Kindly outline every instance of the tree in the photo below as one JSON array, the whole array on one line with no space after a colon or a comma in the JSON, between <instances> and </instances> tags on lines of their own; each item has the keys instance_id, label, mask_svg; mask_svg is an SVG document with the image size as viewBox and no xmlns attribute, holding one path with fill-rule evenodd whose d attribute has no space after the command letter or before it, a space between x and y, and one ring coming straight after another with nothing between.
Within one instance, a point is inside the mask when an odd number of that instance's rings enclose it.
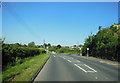
<instances>
[{"instance_id":1,"label":"tree","mask_svg":"<svg viewBox=\"0 0 120 83\"><path fill-rule=\"evenodd\" d=\"M61 45L57 45L58 49L59 48L63 47Z\"/></svg>"},{"instance_id":2,"label":"tree","mask_svg":"<svg viewBox=\"0 0 120 83\"><path fill-rule=\"evenodd\" d=\"M29 45L27 46L31 47L35 47L35 43L33 42L31 42L27 44Z\"/></svg>"},{"instance_id":3,"label":"tree","mask_svg":"<svg viewBox=\"0 0 120 83\"><path fill-rule=\"evenodd\" d=\"M76 47L76 45L72 45L75 47Z\"/></svg>"},{"instance_id":4,"label":"tree","mask_svg":"<svg viewBox=\"0 0 120 83\"><path fill-rule=\"evenodd\" d=\"M22 46L27 47L27 45L25 44Z\"/></svg>"},{"instance_id":5,"label":"tree","mask_svg":"<svg viewBox=\"0 0 120 83\"><path fill-rule=\"evenodd\" d=\"M80 44L79 47L82 47L84 45Z\"/></svg>"},{"instance_id":6,"label":"tree","mask_svg":"<svg viewBox=\"0 0 120 83\"><path fill-rule=\"evenodd\" d=\"M3 44L5 40L5 38L0 38L0 44Z\"/></svg>"},{"instance_id":7,"label":"tree","mask_svg":"<svg viewBox=\"0 0 120 83\"><path fill-rule=\"evenodd\" d=\"M101 28L99 25L99 30L97 34L92 36L89 36L86 40L83 46L82 51L83 55L86 55L86 48L89 47L90 49L89 54L92 56L103 58L106 58L107 59L119 61L120 57L118 53L118 49L120 46L119 46L120 44L117 42L120 42L120 38L119 40L120 36L119 38L120 30L119 25L115 24L107 28L105 28L101 30ZM91 40L92 38L92 42Z\"/></svg>"},{"instance_id":8,"label":"tree","mask_svg":"<svg viewBox=\"0 0 120 83\"><path fill-rule=\"evenodd\" d=\"M47 46L50 47L51 47L51 44L49 42Z\"/></svg>"},{"instance_id":9,"label":"tree","mask_svg":"<svg viewBox=\"0 0 120 83\"><path fill-rule=\"evenodd\" d=\"M98 28L99 32L102 28L102 26L99 26Z\"/></svg>"},{"instance_id":10,"label":"tree","mask_svg":"<svg viewBox=\"0 0 120 83\"><path fill-rule=\"evenodd\" d=\"M21 44L17 43L16 43L13 45L17 47L22 46Z\"/></svg>"},{"instance_id":11,"label":"tree","mask_svg":"<svg viewBox=\"0 0 120 83\"><path fill-rule=\"evenodd\" d=\"M45 43L43 45L45 49L47 46L47 44Z\"/></svg>"}]
</instances>

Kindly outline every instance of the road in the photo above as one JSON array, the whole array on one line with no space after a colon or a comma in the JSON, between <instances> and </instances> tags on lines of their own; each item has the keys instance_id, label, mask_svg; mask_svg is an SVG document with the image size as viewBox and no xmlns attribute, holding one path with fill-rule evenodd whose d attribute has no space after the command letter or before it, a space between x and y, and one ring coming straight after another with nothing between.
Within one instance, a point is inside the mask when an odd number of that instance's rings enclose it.
<instances>
[{"instance_id":1,"label":"road","mask_svg":"<svg viewBox=\"0 0 120 83\"><path fill-rule=\"evenodd\" d=\"M114 65L103 63L99 61L98 60L80 57L70 54L52 54L47 62L43 68L37 76L34 81L118 81L118 65Z\"/></svg>"}]
</instances>

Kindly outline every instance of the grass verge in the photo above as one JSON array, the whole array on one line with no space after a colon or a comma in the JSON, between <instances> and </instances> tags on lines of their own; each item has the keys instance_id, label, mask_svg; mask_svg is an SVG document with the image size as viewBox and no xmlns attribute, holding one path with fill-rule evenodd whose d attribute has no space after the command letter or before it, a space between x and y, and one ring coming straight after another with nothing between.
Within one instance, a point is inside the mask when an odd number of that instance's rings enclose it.
<instances>
[{"instance_id":1,"label":"grass verge","mask_svg":"<svg viewBox=\"0 0 120 83\"><path fill-rule=\"evenodd\" d=\"M49 54L40 54L42 55L38 55L31 58L30 56L30 59L26 59L26 61L25 61L21 64L16 65L12 67L10 67L4 71L2 73L2 78L3 82L6 81L31 81L32 78L39 68L42 67L42 66L49 57Z\"/></svg>"}]
</instances>

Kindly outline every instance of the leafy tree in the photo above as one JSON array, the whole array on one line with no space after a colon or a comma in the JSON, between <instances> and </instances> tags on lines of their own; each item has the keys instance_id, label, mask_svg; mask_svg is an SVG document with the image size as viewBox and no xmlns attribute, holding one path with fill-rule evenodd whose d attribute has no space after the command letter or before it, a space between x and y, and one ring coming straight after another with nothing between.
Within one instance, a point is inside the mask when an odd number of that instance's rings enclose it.
<instances>
[{"instance_id":1,"label":"leafy tree","mask_svg":"<svg viewBox=\"0 0 120 83\"><path fill-rule=\"evenodd\" d=\"M90 36L86 39L84 44L82 50L83 55L86 55L86 48L89 47L90 49L89 53L91 57L92 56L98 57L103 58L104 58L112 60L120 61L120 58L118 49L120 46L119 42L120 42L119 36L120 34L120 25L115 24L111 26L110 27L102 29L102 30L100 29L96 35L92 35Z\"/></svg>"},{"instance_id":2,"label":"leafy tree","mask_svg":"<svg viewBox=\"0 0 120 83\"><path fill-rule=\"evenodd\" d=\"M47 46L47 44L45 42L43 46L45 49Z\"/></svg>"},{"instance_id":3,"label":"leafy tree","mask_svg":"<svg viewBox=\"0 0 120 83\"><path fill-rule=\"evenodd\" d=\"M47 46L50 47L51 47L51 44L49 42Z\"/></svg>"},{"instance_id":4,"label":"leafy tree","mask_svg":"<svg viewBox=\"0 0 120 83\"><path fill-rule=\"evenodd\" d=\"M79 47L82 47L84 45L79 45Z\"/></svg>"},{"instance_id":5,"label":"leafy tree","mask_svg":"<svg viewBox=\"0 0 120 83\"><path fill-rule=\"evenodd\" d=\"M102 28L102 26L99 26L98 28L99 32Z\"/></svg>"},{"instance_id":6,"label":"leafy tree","mask_svg":"<svg viewBox=\"0 0 120 83\"><path fill-rule=\"evenodd\" d=\"M48 47L49 51L55 51L59 48L56 46L51 46L49 49Z\"/></svg>"},{"instance_id":7,"label":"leafy tree","mask_svg":"<svg viewBox=\"0 0 120 83\"><path fill-rule=\"evenodd\" d=\"M61 45L58 45L56 46L60 49L62 46Z\"/></svg>"},{"instance_id":8,"label":"leafy tree","mask_svg":"<svg viewBox=\"0 0 120 83\"><path fill-rule=\"evenodd\" d=\"M75 47L76 47L76 45L72 45Z\"/></svg>"},{"instance_id":9,"label":"leafy tree","mask_svg":"<svg viewBox=\"0 0 120 83\"><path fill-rule=\"evenodd\" d=\"M31 42L27 44L29 45L27 46L31 47L35 47L35 43L33 42Z\"/></svg>"},{"instance_id":10,"label":"leafy tree","mask_svg":"<svg viewBox=\"0 0 120 83\"><path fill-rule=\"evenodd\" d=\"M17 47L22 46L21 44L17 43L16 43L13 45Z\"/></svg>"}]
</instances>

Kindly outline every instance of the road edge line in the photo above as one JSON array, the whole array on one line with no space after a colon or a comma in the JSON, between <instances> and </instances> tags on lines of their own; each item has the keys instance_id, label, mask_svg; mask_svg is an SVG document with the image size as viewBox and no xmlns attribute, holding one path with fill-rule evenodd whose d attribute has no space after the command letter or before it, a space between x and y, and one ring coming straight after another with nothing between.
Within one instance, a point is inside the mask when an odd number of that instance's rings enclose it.
<instances>
[{"instance_id":1,"label":"road edge line","mask_svg":"<svg viewBox=\"0 0 120 83\"><path fill-rule=\"evenodd\" d=\"M31 79L30 83L33 83L35 79L40 72L43 68L44 66L48 61L50 57L50 55L48 58L44 63L38 70Z\"/></svg>"}]
</instances>

